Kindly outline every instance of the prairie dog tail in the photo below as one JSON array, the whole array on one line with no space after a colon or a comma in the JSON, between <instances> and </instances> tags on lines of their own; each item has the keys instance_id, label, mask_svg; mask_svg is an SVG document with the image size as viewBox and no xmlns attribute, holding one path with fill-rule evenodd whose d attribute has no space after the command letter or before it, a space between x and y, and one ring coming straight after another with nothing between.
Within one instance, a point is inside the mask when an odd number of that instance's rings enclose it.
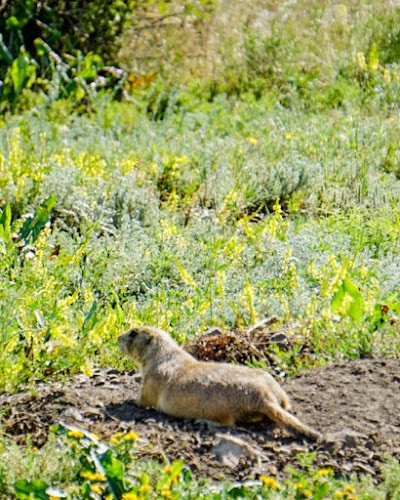
<instances>
[{"instance_id":1,"label":"prairie dog tail","mask_svg":"<svg viewBox=\"0 0 400 500\"><path fill-rule=\"evenodd\" d=\"M298 435L306 437L311 439L317 441L321 438L321 434L317 431L310 427L304 424L298 419L293 415L280 406L276 403L268 403L265 409L265 413L267 417L276 423L280 426Z\"/></svg>"}]
</instances>

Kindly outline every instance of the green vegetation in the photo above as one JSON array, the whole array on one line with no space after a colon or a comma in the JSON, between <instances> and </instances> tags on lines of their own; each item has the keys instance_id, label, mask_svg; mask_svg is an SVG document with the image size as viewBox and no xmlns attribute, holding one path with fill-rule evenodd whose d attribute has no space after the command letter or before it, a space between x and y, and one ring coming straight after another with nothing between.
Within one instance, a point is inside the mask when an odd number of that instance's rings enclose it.
<instances>
[{"instance_id":1,"label":"green vegetation","mask_svg":"<svg viewBox=\"0 0 400 500\"><path fill-rule=\"evenodd\" d=\"M277 358L288 374L338 358L354 358L375 354L399 356L400 296L400 134L398 98L400 83L400 12L393 2L300 2L280 6L277 2L183 2L180 10L174 2L110 2L96 33L92 14L105 2L91 1L75 38L64 30L61 3L24 1L3 3L0 12L0 69L4 78L0 90L0 316L0 391L16 391L38 378L67 376L80 371L90 374L96 365L124 368L115 337L132 323L150 323L169 330L182 343L212 324L239 329L275 313L311 346L309 355L276 351ZM182 464L173 464L157 483L158 466L147 463L141 471L132 455L118 445L106 452L116 468L98 487L112 495L112 477L122 481L125 494L139 495L143 484L155 491L167 485L173 498L230 498L306 498L296 484L318 499L340 490L367 499L372 485L347 483L306 467L279 488L265 478L264 484L213 487L193 481ZM91 472L97 471L81 441L65 437L69 460L62 471L52 462L46 465L42 457L63 455L52 437L44 450L22 450L3 439L0 449L0 498L10 498L13 480L20 498L49 498L48 483L67 490L72 498L92 498L90 477L83 480L77 467L83 459ZM372 497L398 498L399 466L392 463L384 473L385 481ZM30 25L48 29L27 40ZM107 63L123 67L120 73L104 68Z\"/></svg>"},{"instance_id":2,"label":"green vegetation","mask_svg":"<svg viewBox=\"0 0 400 500\"><path fill-rule=\"evenodd\" d=\"M349 480L335 477L329 468L314 470L312 454L302 456L302 470L289 469L289 479L280 482L271 477L262 476L257 480L231 484L213 484L206 480L195 480L181 461L160 465L153 462L138 461L135 442L139 438L134 432L116 434L107 443L100 441L93 434L59 425L53 430L48 443L41 450L31 451L26 455L22 455L20 448L12 444L5 450L0 450L0 457L4 464L7 459L17 465L9 471L1 465L2 478L0 499L9 499L14 490L20 500L66 498L79 500L100 498L128 500L144 500L152 498L177 499L181 498L219 500L234 498L255 499L265 498L270 500L287 499L303 500L309 498L315 499L332 498L345 500L398 498L400 491L396 478L400 474L399 465L396 461L389 461L383 472L383 483L376 488L366 477L361 481L354 477ZM19 474L33 479L16 480Z\"/></svg>"},{"instance_id":3,"label":"green vegetation","mask_svg":"<svg viewBox=\"0 0 400 500\"><path fill-rule=\"evenodd\" d=\"M72 114L55 118L54 109L31 112L10 119L0 132L3 153L0 166L2 201L1 321L3 350L0 359L2 373L1 390L14 390L30 378L92 370L94 364L123 366L115 341L117 334L134 322L151 323L172 331L182 342L213 324L240 329L268 315L278 314L285 323L296 322L296 332L306 336L315 355L301 360L291 353L277 353L292 368L315 365L336 357L357 357L375 353L395 355L399 348L397 315L399 310L399 180L385 168L387 141L398 127L390 111L382 107L380 113L355 107L307 113L283 109L247 96L236 100L222 96L208 104L182 90L178 97L188 102L183 108L167 110L163 120L155 120L129 103L112 103L103 97L96 103L97 113L90 118Z\"/></svg>"}]
</instances>

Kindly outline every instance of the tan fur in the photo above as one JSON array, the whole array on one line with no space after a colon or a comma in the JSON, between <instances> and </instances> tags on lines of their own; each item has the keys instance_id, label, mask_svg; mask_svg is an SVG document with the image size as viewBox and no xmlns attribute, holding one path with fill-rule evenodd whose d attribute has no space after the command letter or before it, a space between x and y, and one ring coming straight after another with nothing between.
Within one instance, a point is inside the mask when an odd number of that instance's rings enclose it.
<instances>
[{"instance_id":1,"label":"tan fur","mask_svg":"<svg viewBox=\"0 0 400 500\"><path fill-rule=\"evenodd\" d=\"M198 361L185 351L163 330L147 326L141 326L132 329L118 338L120 349L138 365L143 374L143 380L139 402L141 406L153 408L175 417L194 419L203 419L230 426L240 423L259 422L268 419L296 434L317 440L322 436L317 431L300 422L295 416L288 412L290 406L287 394L273 377L265 371L226 363L206 362Z\"/></svg>"}]
</instances>

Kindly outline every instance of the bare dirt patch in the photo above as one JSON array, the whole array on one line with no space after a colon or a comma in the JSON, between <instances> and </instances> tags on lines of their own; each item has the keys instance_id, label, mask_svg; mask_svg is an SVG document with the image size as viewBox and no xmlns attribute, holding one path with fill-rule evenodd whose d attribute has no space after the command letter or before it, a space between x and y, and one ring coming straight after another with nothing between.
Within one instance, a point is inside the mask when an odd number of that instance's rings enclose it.
<instances>
[{"instance_id":1,"label":"bare dirt patch","mask_svg":"<svg viewBox=\"0 0 400 500\"><path fill-rule=\"evenodd\" d=\"M272 424L242 428L211 428L205 423L173 419L155 412L137 407L134 401L139 389L140 376L134 371L122 373L112 369L97 370L93 377L78 375L66 382L37 383L34 391L0 396L1 421L3 432L23 444L29 433L34 444L41 445L47 440L48 427L61 420L99 434L106 440L118 431L132 429L140 436L139 454L144 457L173 460L182 457L196 475L215 478L226 477L238 480L262 474L284 475L285 466L298 464L297 453L316 451L315 466L329 466L342 473L369 473L378 476L386 452L400 459L400 367L397 361L389 359L365 359L334 364L304 373L287 381L284 385L292 400L295 413L303 420L324 432L346 431L341 441L336 439L320 444L306 442L286 435Z\"/></svg>"},{"instance_id":2,"label":"bare dirt patch","mask_svg":"<svg viewBox=\"0 0 400 500\"><path fill-rule=\"evenodd\" d=\"M294 411L303 421L326 433L346 430L343 434L319 444L311 443L291 437L270 424L237 428L214 428L205 423L174 419L150 410L137 407L134 401L139 391L140 375L133 371L121 373L113 369L96 370L93 377L78 375L65 382L36 383L34 389L17 394L0 396L0 417L3 433L23 444L28 436L38 446L46 441L49 427L61 420L99 434L106 440L118 431L132 429L140 436L138 447L140 456L171 460L182 458L196 475L218 479L222 477L238 480L256 476L261 473L282 476L287 465L297 466L297 455L302 452L316 452L315 466L329 466L339 473L372 473L377 479L386 452L400 459L400 367L398 361L390 359L365 359L331 364L322 368L302 373L283 384L291 397Z\"/></svg>"}]
</instances>

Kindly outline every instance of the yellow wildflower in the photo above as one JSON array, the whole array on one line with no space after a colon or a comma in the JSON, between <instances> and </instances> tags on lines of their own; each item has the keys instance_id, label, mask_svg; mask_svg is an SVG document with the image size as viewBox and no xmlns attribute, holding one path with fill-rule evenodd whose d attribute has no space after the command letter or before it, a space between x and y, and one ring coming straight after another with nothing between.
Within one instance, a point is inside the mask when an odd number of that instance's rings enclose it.
<instances>
[{"instance_id":1,"label":"yellow wildflower","mask_svg":"<svg viewBox=\"0 0 400 500\"><path fill-rule=\"evenodd\" d=\"M138 496L134 493L133 493L127 492L129 493L124 493L121 498L121 500L138 500Z\"/></svg>"},{"instance_id":2,"label":"yellow wildflower","mask_svg":"<svg viewBox=\"0 0 400 500\"><path fill-rule=\"evenodd\" d=\"M84 478L89 480L93 482L104 482L106 481L106 477L100 473L88 471L86 471L80 474Z\"/></svg>"},{"instance_id":3,"label":"yellow wildflower","mask_svg":"<svg viewBox=\"0 0 400 500\"><path fill-rule=\"evenodd\" d=\"M340 499L351 500L359 500L357 499L359 498L352 494L355 490L352 486L348 485L342 490L337 490L334 494L334 498Z\"/></svg>"},{"instance_id":4,"label":"yellow wildflower","mask_svg":"<svg viewBox=\"0 0 400 500\"><path fill-rule=\"evenodd\" d=\"M162 471L163 474L171 474L173 469L171 465L167 465L167 467L166 465Z\"/></svg>"},{"instance_id":5,"label":"yellow wildflower","mask_svg":"<svg viewBox=\"0 0 400 500\"><path fill-rule=\"evenodd\" d=\"M81 431L75 430L70 430L69 432L68 430L67 436L70 437L77 439L79 439L83 437L84 435Z\"/></svg>"},{"instance_id":6,"label":"yellow wildflower","mask_svg":"<svg viewBox=\"0 0 400 500\"><path fill-rule=\"evenodd\" d=\"M319 478L333 473L332 469L328 468L323 468L319 470L315 473L314 479L318 479Z\"/></svg>"},{"instance_id":7,"label":"yellow wildflower","mask_svg":"<svg viewBox=\"0 0 400 500\"><path fill-rule=\"evenodd\" d=\"M292 140L292 134L288 133L285 134L285 139L288 141Z\"/></svg>"},{"instance_id":8,"label":"yellow wildflower","mask_svg":"<svg viewBox=\"0 0 400 500\"><path fill-rule=\"evenodd\" d=\"M90 486L91 491L92 491L97 494L100 495L104 492L103 491L102 487L98 484L95 484Z\"/></svg>"},{"instance_id":9,"label":"yellow wildflower","mask_svg":"<svg viewBox=\"0 0 400 500\"><path fill-rule=\"evenodd\" d=\"M139 437L135 432L131 431L129 431L124 437L123 439L126 441L133 441L133 442L138 440L139 438Z\"/></svg>"},{"instance_id":10,"label":"yellow wildflower","mask_svg":"<svg viewBox=\"0 0 400 500\"><path fill-rule=\"evenodd\" d=\"M142 484L139 489L140 493L145 494L150 494L152 491L152 487L147 484Z\"/></svg>"},{"instance_id":11,"label":"yellow wildflower","mask_svg":"<svg viewBox=\"0 0 400 500\"><path fill-rule=\"evenodd\" d=\"M274 478L265 476L260 476L260 478L259 478L266 487L273 489L278 489L280 488L278 484Z\"/></svg>"},{"instance_id":12,"label":"yellow wildflower","mask_svg":"<svg viewBox=\"0 0 400 500\"><path fill-rule=\"evenodd\" d=\"M372 43L368 55L368 70L371 72L375 72L378 70L379 66L379 55L377 49L376 43Z\"/></svg>"},{"instance_id":13,"label":"yellow wildflower","mask_svg":"<svg viewBox=\"0 0 400 500\"><path fill-rule=\"evenodd\" d=\"M109 439L109 442L113 444L117 444L122 436L123 436L123 433L121 432L117 432L116 434Z\"/></svg>"},{"instance_id":14,"label":"yellow wildflower","mask_svg":"<svg viewBox=\"0 0 400 500\"><path fill-rule=\"evenodd\" d=\"M247 140L250 144L255 145L258 143L257 139L256 139L252 137L248 137Z\"/></svg>"},{"instance_id":15,"label":"yellow wildflower","mask_svg":"<svg viewBox=\"0 0 400 500\"><path fill-rule=\"evenodd\" d=\"M308 489L307 489L302 492L305 497L307 498L311 498L312 496L312 491Z\"/></svg>"},{"instance_id":16,"label":"yellow wildflower","mask_svg":"<svg viewBox=\"0 0 400 500\"><path fill-rule=\"evenodd\" d=\"M164 498L168 499L172 499L172 495L170 490L166 488L161 491L161 496Z\"/></svg>"}]
</instances>

